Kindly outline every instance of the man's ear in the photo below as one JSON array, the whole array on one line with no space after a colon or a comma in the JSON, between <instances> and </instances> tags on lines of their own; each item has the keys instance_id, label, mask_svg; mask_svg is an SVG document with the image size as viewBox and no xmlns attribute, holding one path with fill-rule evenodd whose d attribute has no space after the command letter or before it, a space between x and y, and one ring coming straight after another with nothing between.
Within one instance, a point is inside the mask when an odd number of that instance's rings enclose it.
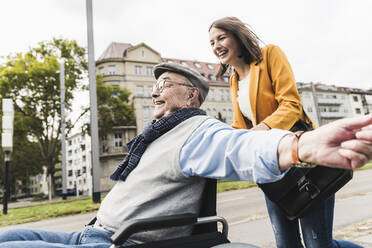
<instances>
[{"instance_id":1,"label":"man's ear","mask_svg":"<svg viewBox=\"0 0 372 248\"><path fill-rule=\"evenodd\" d=\"M200 106L199 100L198 99L199 93L199 89L197 88L192 88L191 91L188 96L188 101L189 99L192 106L198 106L196 105Z\"/></svg>"}]
</instances>

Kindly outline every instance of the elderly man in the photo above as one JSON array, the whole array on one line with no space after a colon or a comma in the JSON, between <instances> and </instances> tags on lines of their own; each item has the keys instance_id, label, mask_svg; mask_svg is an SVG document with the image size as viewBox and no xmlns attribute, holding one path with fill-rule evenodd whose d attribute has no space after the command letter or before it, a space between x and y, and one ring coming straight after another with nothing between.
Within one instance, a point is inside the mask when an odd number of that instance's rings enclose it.
<instances>
[{"instance_id":1,"label":"elderly man","mask_svg":"<svg viewBox=\"0 0 372 248\"><path fill-rule=\"evenodd\" d=\"M335 167L354 169L360 167L372 158L372 115L359 118L341 120L304 134L299 138L290 132L281 130L260 131L236 130L213 118L206 116L204 111L199 109L208 92L209 84L198 72L178 64L161 63L153 68L157 81L153 88L152 97L155 106L154 121L144 128L143 133L127 144L129 153L111 176L117 183L103 201L97 215L96 224L87 227L81 232L66 233L29 230L17 230L0 233L0 247L110 247L109 237L127 220L188 212L198 213L200 199L205 181L202 177L236 180L246 180L262 183L280 180L288 169L300 160ZM147 232L133 237L132 242L142 242L165 237L169 238L187 235L191 231L187 226L166 230Z\"/></svg>"}]
</instances>

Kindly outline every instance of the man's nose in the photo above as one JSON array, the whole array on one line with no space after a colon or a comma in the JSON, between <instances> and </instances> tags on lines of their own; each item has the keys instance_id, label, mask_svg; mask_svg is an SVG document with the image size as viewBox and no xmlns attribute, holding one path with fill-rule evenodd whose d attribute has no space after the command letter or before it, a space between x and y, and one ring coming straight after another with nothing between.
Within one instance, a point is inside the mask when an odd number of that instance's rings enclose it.
<instances>
[{"instance_id":1,"label":"man's nose","mask_svg":"<svg viewBox=\"0 0 372 248\"><path fill-rule=\"evenodd\" d=\"M155 98L159 96L160 94L160 92L157 87L154 87L152 91L152 94L151 94L153 98Z\"/></svg>"}]
</instances>

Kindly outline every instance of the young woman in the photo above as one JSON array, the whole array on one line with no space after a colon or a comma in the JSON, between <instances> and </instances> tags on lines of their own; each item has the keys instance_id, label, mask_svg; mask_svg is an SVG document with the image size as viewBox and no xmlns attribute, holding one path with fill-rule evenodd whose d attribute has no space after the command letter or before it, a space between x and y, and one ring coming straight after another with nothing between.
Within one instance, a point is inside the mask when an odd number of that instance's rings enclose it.
<instances>
[{"instance_id":1,"label":"young woman","mask_svg":"<svg viewBox=\"0 0 372 248\"><path fill-rule=\"evenodd\" d=\"M233 127L242 129L263 130L274 128L289 130L299 119L305 119L299 94L297 90L293 73L290 65L285 55L279 47L274 45L268 45L261 48L259 38L249 29L245 23L234 17L225 17L212 23L209 29L210 44L214 53L221 63L217 76L221 76L231 67L233 72L230 78L230 88L232 93L233 115ZM300 222L304 243L307 248L346 247L362 247L349 242L333 240L332 236L334 203L334 195L316 209L308 213L305 217L291 221L287 219L276 204L265 197L267 207L275 236L277 247L282 248L298 248L302 246L299 228Z\"/></svg>"}]
</instances>

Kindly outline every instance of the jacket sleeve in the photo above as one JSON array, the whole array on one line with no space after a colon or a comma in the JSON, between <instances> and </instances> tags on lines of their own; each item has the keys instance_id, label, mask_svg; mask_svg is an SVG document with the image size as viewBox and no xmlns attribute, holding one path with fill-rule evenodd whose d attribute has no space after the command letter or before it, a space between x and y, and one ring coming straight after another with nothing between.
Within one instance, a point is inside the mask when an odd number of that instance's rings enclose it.
<instances>
[{"instance_id":1,"label":"jacket sleeve","mask_svg":"<svg viewBox=\"0 0 372 248\"><path fill-rule=\"evenodd\" d=\"M269 116L262 121L270 127L288 130L300 119L302 110L301 100L297 89L292 69L284 53L279 47L271 45L267 50L266 64L270 79L271 77L272 88L275 94L275 99L278 104L278 108Z\"/></svg>"}]
</instances>

